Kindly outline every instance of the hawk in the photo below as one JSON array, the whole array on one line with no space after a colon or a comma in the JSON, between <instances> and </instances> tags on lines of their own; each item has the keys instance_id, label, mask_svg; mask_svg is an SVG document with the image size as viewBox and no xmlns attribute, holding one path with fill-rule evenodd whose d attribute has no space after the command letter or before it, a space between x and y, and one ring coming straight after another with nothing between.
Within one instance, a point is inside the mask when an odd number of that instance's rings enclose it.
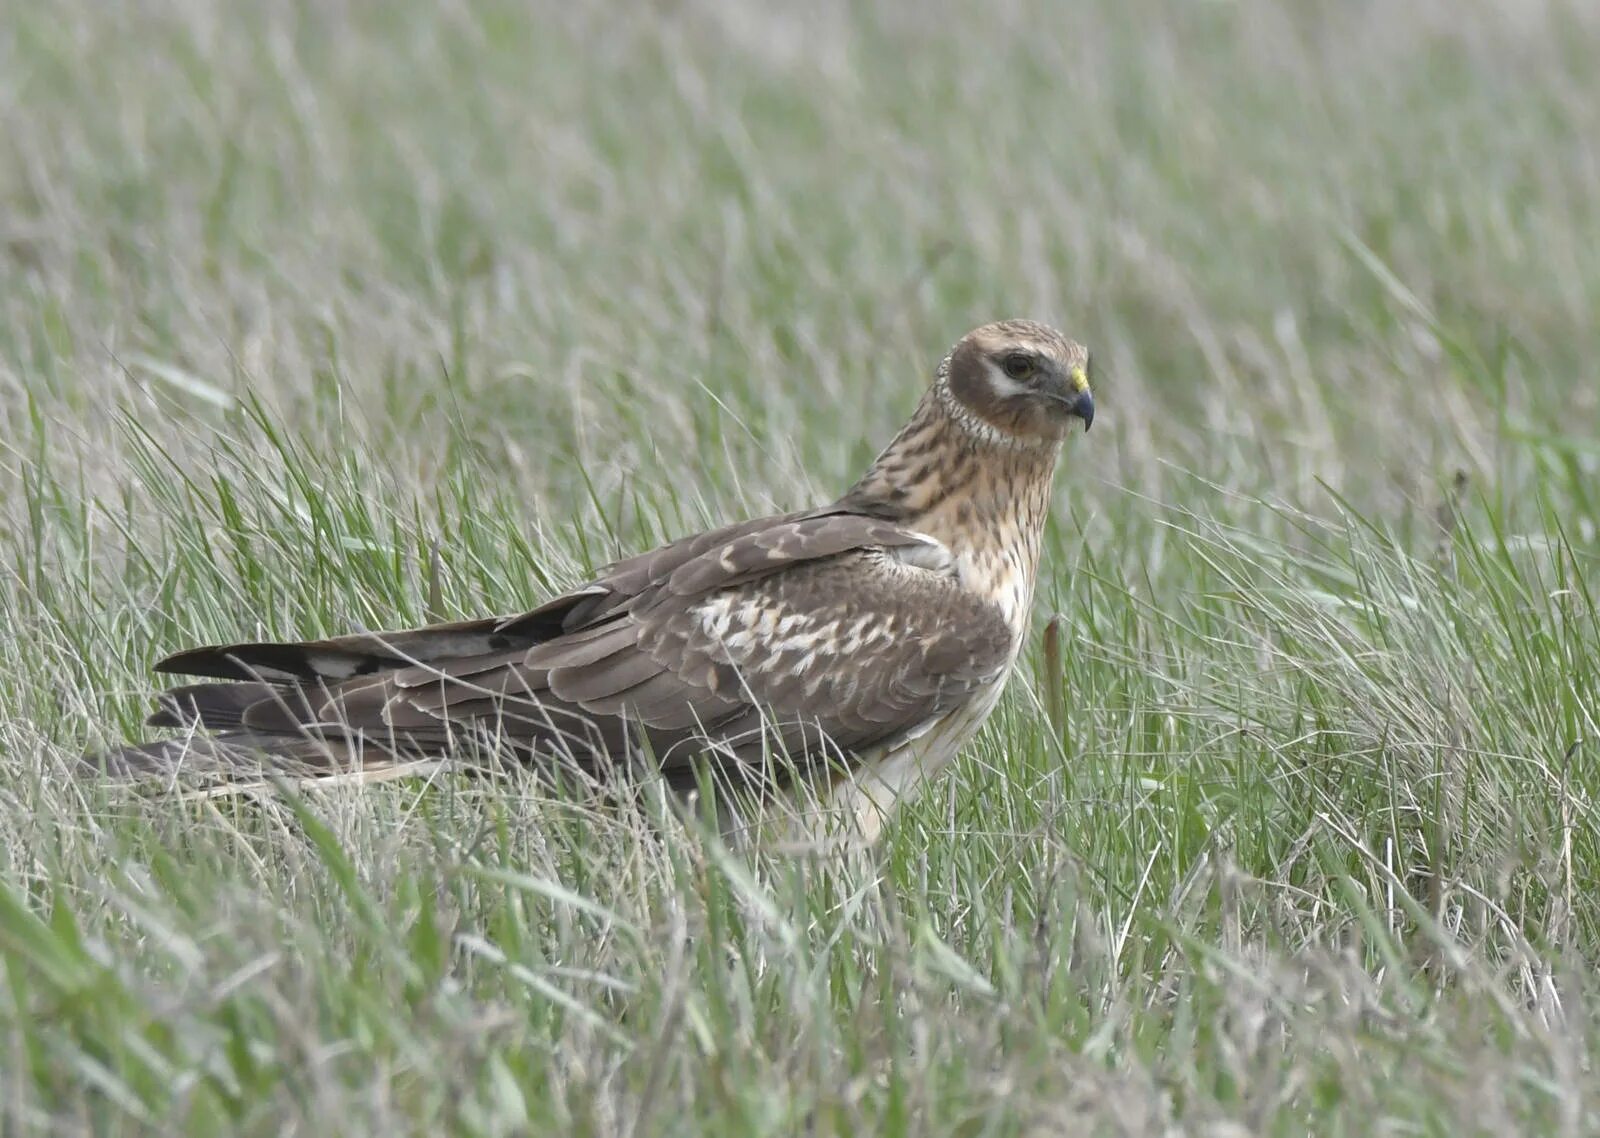
<instances>
[{"instance_id":1,"label":"hawk","mask_svg":"<svg viewBox=\"0 0 1600 1138\"><path fill-rule=\"evenodd\" d=\"M587 583L522 614L298 643L240 643L187 650L160 660L155 671L206 679L166 691L148 725L184 729L182 737L128 746L88 760L105 772L127 776L194 767L238 775L263 768L323 777L356 770L371 778L491 752L536 764L565 763L603 783L656 773L677 790L692 790L700 777L768 794L807 786L825 800L830 814L872 841L892 807L951 760L994 708L1025 638L1055 465L1071 426L1093 422L1089 352L1045 324L1011 319L978 327L953 346L909 421L852 487L830 505L716 528L611 564Z\"/></svg>"}]
</instances>

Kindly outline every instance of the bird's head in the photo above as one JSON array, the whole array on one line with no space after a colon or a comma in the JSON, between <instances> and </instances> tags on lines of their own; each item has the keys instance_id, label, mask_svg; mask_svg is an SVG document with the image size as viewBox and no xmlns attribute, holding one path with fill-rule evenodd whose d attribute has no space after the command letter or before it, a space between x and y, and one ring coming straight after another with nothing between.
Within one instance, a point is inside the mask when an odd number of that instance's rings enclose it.
<instances>
[{"instance_id":1,"label":"bird's head","mask_svg":"<svg viewBox=\"0 0 1600 1138\"><path fill-rule=\"evenodd\" d=\"M986 426L1016 441L1054 443L1064 439L1074 420L1081 420L1086 431L1093 421L1094 407L1090 386L1090 357L1087 349L1048 326L1027 320L1009 320L984 325L970 332L956 344L946 362L945 379L949 394L960 408Z\"/></svg>"}]
</instances>

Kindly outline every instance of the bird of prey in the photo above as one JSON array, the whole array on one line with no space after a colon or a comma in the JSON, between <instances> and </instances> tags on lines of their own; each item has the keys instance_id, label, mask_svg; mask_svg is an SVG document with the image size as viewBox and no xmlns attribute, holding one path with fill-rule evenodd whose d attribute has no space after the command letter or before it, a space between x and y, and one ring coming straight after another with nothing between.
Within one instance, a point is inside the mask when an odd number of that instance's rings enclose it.
<instances>
[{"instance_id":1,"label":"bird of prey","mask_svg":"<svg viewBox=\"0 0 1600 1138\"><path fill-rule=\"evenodd\" d=\"M894 804L950 761L993 709L1025 638L1055 465L1072 424L1093 422L1086 348L1039 322L1009 320L980 326L954 345L910 419L855 485L829 505L710 530L616 562L585 584L519 615L298 643L242 643L185 650L157 663L158 672L208 678L164 693L149 725L184 729L181 737L129 746L89 759L105 772L128 775L196 768L240 774L263 768L316 776L354 770L373 775L491 753L537 764L566 764L602 782L658 775L677 790L694 789L701 777L764 794L809 788L828 805L825 811L871 842Z\"/></svg>"}]
</instances>

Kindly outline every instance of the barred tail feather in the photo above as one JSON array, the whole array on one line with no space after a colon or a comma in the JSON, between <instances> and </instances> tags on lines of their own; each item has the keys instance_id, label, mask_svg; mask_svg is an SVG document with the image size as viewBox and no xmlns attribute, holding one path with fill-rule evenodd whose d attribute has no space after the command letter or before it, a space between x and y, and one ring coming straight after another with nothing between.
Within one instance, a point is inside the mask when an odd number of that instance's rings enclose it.
<instances>
[{"instance_id":1,"label":"barred tail feather","mask_svg":"<svg viewBox=\"0 0 1600 1138\"><path fill-rule=\"evenodd\" d=\"M280 779L316 785L358 785L434 773L446 763L442 756L406 756L358 739L291 737L238 730L130 745L83 756L81 761L92 775L126 781L145 782L181 778L195 785L197 795L208 797L262 788Z\"/></svg>"}]
</instances>

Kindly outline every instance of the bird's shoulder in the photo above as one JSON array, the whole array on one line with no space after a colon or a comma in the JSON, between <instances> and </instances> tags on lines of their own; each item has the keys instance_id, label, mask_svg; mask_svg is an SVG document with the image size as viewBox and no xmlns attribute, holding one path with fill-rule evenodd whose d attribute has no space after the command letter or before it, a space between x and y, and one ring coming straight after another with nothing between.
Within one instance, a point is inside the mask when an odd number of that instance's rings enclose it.
<instances>
[{"instance_id":1,"label":"bird's shoulder","mask_svg":"<svg viewBox=\"0 0 1600 1138\"><path fill-rule=\"evenodd\" d=\"M750 699L783 712L832 719L860 714L883 724L912 712L937 710L1002 677L1012 654L1014 633L999 605L963 586L953 553L932 537L878 518L846 513L783 516L719 535L713 540L690 539L690 554L668 547L643 557L656 559L649 574L627 565L618 594L588 594L602 605L578 616L582 621L532 647L521 663L550 673L559 685L564 675L579 675L609 689L616 679L598 674L621 664L597 665L601 656L621 662L617 644L694 687L731 699ZM593 587L607 588L602 574Z\"/></svg>"},{"instance_id":2,"label":"bird's shoulder","mask_svg":"<svg viewBox=\"0 0 1600 1138\"><path fill-rule=\"evenodd\" d=\"M354 678L403 666L514 653L552 642L566 642L576 635L648 612L686 611L705 596L771 579L806 565L855 554L906 564L938 565L949 559L939 542L887 520L844 509L826 508L758 518L701 532L607 565L587 582L520 613L395 630L363 632L322 640L296 643L239 643L195 648L166 657L155 666L162 673L280 682Z\"/></svg>"},{"instance_id":3,"label":"bird's shoulder","mask_svg":"<svg viewBox=\"0 0 1600 1138\"><path fill-rule=\"evenodd\" d=\"M835 506L763 517L704 531L606 565L589 581L536 608L501 622L501 632L555 635L574 632L626 609L637 610L674 602L687 602L726 590L785 576L802 567L848 557L857 572L890 572L902 566L945 573L954 562L949 550L934 538L887 519Z\"/></svg>"},{"instance_id":4,"label":"bird's shoulder","mask_svg":"<svg viewBox=\"0 0 1600 1138\"><path fill-rule=\"evenodd\" d=\"M824 558L789 564L786 570L687 595L660 595L634 613L641 626L640 644L649 650L675 653L673 642L700 647L741 670L811 676L829 669L846 667L845 683L870 682L874 669L905 670L941 676L961 675L976 682L999 674L1008 658L1013 633L999 605L963 585L950 552L932 540L898 547L865 546Z\"/></svg>"}]
</instances>

